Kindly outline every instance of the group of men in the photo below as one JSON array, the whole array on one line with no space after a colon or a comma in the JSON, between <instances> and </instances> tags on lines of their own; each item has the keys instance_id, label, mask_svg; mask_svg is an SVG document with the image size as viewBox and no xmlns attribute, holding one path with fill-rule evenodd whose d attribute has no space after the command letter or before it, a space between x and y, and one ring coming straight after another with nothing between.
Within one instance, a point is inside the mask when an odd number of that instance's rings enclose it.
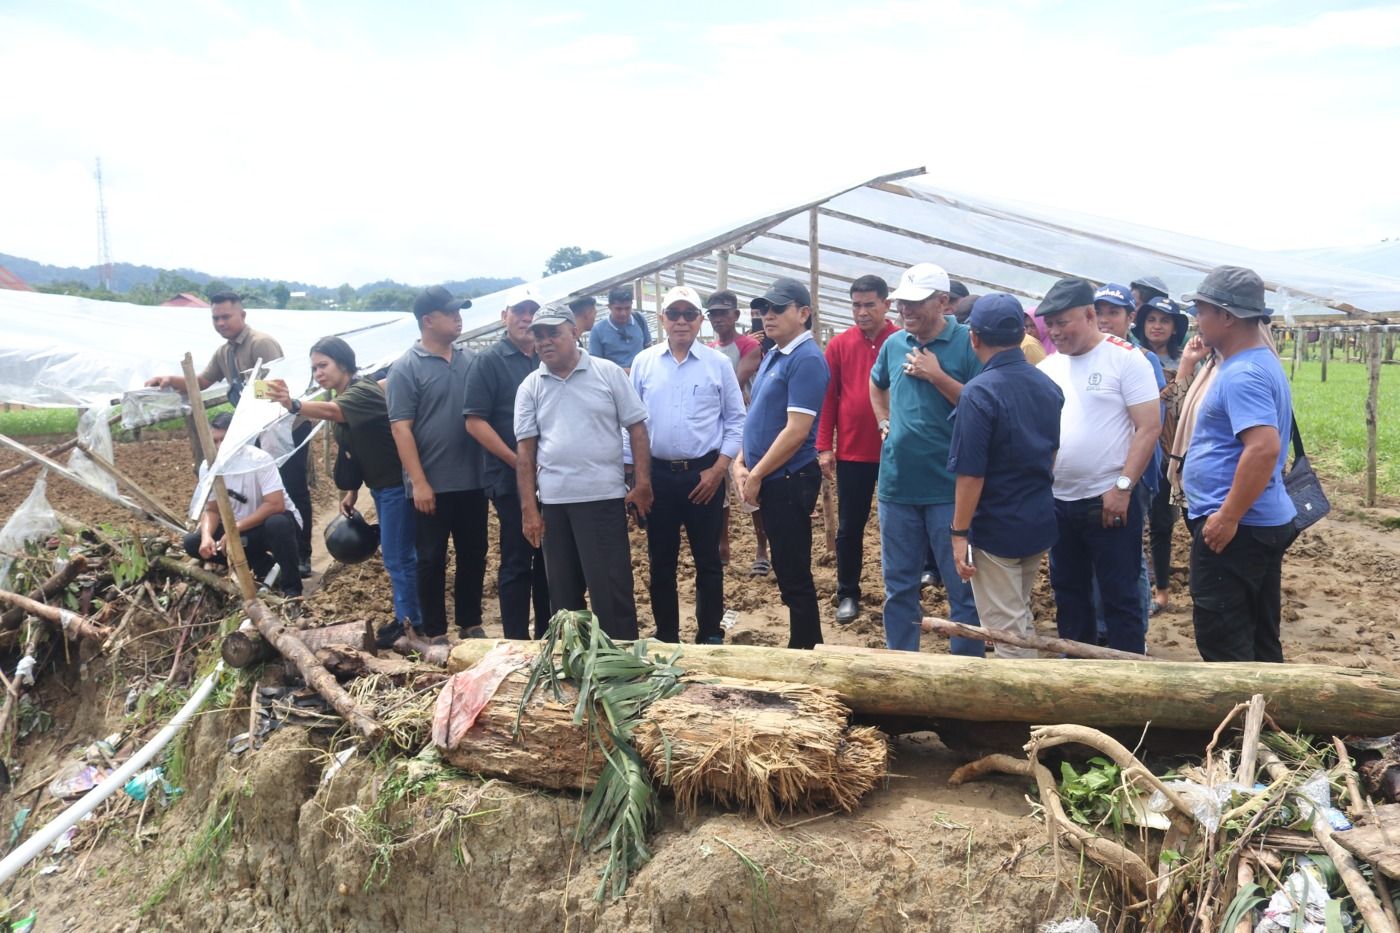
<instances>
[{"instance_id":1,"label":"group of men","mask_svg":"<svg viewBox=\"0 0 1400 933\"><path fill-rule=\"evenodd\" d=\"M612 638L639 636L628 516L645 530L655 638L681 639L677 579L682 528L694 562L696 641L721 643L730 512L747 511L761 535L755 571L772 571L789 614L789 648L811 648L823 640L822 610L812 575L812 518L825 473L835 484L838 502L836 623L848 624L862 614L863 537L874 497L879 515L884 638L891 649L919 650L922 584L931 571L943 581L952 620L1025 635L1034 634L1030 595L1047 552L1060 635L1142 654L1147 626L1143 561L1144 485L1159 482L1163 384L1160 365L1129 339L1137 292L1071 278L1056 281L1034 311L1054 349L1035 366L1026 353L1043 356L1033 320L1013 295L974 295L934 263L907 268L893 291L879 276L865 275L850 285L853 325L823 347L814 339L811 295L798 280L780 279L752 303L754 330L738 333L739 301L727 290L707 297L680 285L662 298L656 344L627 287L613 290L601 321L591 298L546 307L524 288L508 298L500 341L479 353L457 346L465 300L434 286L413 305L421 337L389 370L386 387L391 428L420 525L416 537L423 636L444 635L447 539L455 544L454 620L464 637L480 637L489 501L500 524L499 596L503 633L515 639L541 635L552 611L590 608ZM1262 280L1249 270L1221 266L1190 296L1201 336L1218 357L1218 374L1202 402L1184 469L1197 643L1210 660L1279 660L1279 571L1294 517L1281 478L1292 413L1288 385L1256 322L1267 317ZM260 336L245 327L225 333L230 372L244 364L238 349ZM954 654L983 656L982 640L954 638ZM1033 651L997 644L998 657L1035 656ZM717 338L708 346L699 337L706 317Z\"/></svg>"}]
</instances>

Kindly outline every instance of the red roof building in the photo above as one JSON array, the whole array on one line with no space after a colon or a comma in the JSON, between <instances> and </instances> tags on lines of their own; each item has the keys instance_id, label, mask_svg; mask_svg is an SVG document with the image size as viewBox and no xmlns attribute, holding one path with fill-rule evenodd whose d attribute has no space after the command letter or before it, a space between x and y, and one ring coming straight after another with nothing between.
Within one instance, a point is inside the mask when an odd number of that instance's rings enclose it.
<instances>
[{"instance_id":1,"label":"red roof building","mask_svg":"<svg viewBox=\"0 0 1400 933\"><path fill-rule=\"evenodd\" d=\"M32 287L7 269L0 265L0 289L5 289L23 291L35 291Z\"/></svg>"},{"instance_id":2,"label":"red roof building","mask_svg":"<svg viewBox=\"0 0 1400 933\"><path fill-rule=\"evenodd\" d=\"M198 295L191 293L181 293L175 297L162 303L162 306L177 307L191 307L206 308L210 307L209 303L204 300Z\"/></svg>"}]
</instances>

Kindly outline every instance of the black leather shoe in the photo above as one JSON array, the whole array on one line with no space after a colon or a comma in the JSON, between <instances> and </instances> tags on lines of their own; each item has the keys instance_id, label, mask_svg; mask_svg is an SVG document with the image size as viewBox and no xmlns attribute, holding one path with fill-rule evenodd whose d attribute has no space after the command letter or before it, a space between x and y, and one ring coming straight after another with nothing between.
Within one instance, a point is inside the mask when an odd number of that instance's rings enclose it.
<instances>
[{"instance_id":1,"label":"black leather shoe","mask_svg":"<svg viewBox=\"0 0 1400 933\"><path fill-rule=\"evenodd\" d=\"M301 578L305 579L312 576L312 568L309 560L304 559L299 562L299 574Z\"/></svg>"},{"instance_id":2,"label":"black leather shoe","mask_svg":"<svg viewBox=\"0 0 1400 933\"><path fill-rule=\"evenodd\" d=\"M860 607L859 602L856 598L850 597L845 597L840 600L836 613L836 621L841 624L847 624L855 620L860 615Z\"/></svg>"},{"instance_id":3,"label":"black leather shoe","mask_svg":"<svg viewBox=\"0 0 1400 933\"><path fill-rule=\"evenodd\" d=\"M392 648L397 641L404 635L404 628L401 622L396 621L380 628L375 637L376 648L381 649Z\"/></svg>"}]
</instances>

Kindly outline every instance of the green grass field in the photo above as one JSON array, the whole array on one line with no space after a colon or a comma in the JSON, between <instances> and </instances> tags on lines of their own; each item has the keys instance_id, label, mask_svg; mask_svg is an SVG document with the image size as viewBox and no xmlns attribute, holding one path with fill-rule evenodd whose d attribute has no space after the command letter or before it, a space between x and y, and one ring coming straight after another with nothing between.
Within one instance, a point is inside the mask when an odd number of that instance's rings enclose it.
<instances>
[{"instance_id":1,"label":"green grass field","mask_svg":"<svg viewBox=\"0 0 1400 933\"><path fill-rule=\"evenodd\" d=\"M1364 480L1366 441L1364 410L1367 388L1367 371L1364 364L1333 361L1329 366L1327 383L1320 382L1320 362L1300 362L1292 386L1300 426L1311 460L1328 479L1360 482ZM1379 409L1378 462L1378 488L1383 495L1400 498L1400 365L1387 365L1382 368ZM0 433L13 437L71 434L76 428L78 413L73 409L30 409L0 412ZM145 430L180 429L184 423L176 421ZM1284 360L1285 371L1292 361Z\"/></svg>"}]
</instances>

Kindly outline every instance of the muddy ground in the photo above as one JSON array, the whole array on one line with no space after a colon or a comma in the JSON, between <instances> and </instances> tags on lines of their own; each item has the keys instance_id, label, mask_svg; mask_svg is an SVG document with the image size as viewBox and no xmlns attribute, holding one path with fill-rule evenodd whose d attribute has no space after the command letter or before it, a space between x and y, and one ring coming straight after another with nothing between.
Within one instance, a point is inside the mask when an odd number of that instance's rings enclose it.
<instances>
[{"instance_id":1,"label":"muddy ground","mask_svg":"<svg viewBox=\"0 0 1400 933\"><path fill-rule=\"evenodd\" d=\"M570 842L579 801L479 780L458 789L455 806L464 817L439 836L429 836L400 851L383 874L373 852L345 827L373 807L386 771L353 758L333 779L325 782L327 737L290 727L273 734L266 747L241 757L228 752L227 739L247 728L246 688L228 709L198 718L184 751L188 763L183 797L167 810L155 807L139 818L131 805L85 828L97 842L77 856L41 857L9 888L8 903L39 911L40 929L1030 930L1041 920L1070 915L1076 896L1057 881L1057 865L1027 798L1028 784L1012 777L949 789L945 779L964 759L927 732L895 740L893 774L856 814L792 816L776 828L710 809L682 818L664 801L654 857L635 877L627 898L599 905L590 900L601 858L580 851ZM1289 660L1400 671L1400 539L1394 505L1362 512L1351 478L1326 477L1335 515L1299 540L1285 562L1284 646ZM27 768L17 781L16 793L43 779L76 747L121 728L124 686L112 682L100 661L57 668L39 689L43 704L56 716L51 731L29 738L19 753ZM331 566L318 540L309 616L323 622L369 618L377 624L389 621L389 583L377 559L353 567ZM786 619L772 576L747 575L754 541L743 514L736 512L726 602L741 613L732 640L777 646L786 642ZM827 614L828 643L877 646L882 644L878 534L873 521L866 538L864 614L854 624L837 627L834 614L834 564L816 531L815 577ZM184 437L117 445L117 464L177 511L182 510L194 482ZM1173 608L1152 620L1148 651L1172 659L1194 659L1181 532L1175 554ZM50 501L62 513L92 523L139 526L138 520L56 478L50 478ZM431 825L445 804L430 798L389 812L389 824ZM34 473L0 484L0 516L8 516L29 491ZM634 568L640 616L649 617L644 541L634 534ZM1054 633L1052 603L1043 579L1036 592L1037 625ZM337 495L324 480L317 488L318 527L332 514ZM485 614L488 634L499 634L493 570L488 575ZM31 816L37 824L59 811L45 791L32 792L23 803L47 802ZM695 591L683 556L680 574L684 616ZM947 610L938 589L925 591L925 609L936 616ZM923 651L946 652L946 640L926 636ZM1058 877L1073 881L1079 867L1068 857ZM0 819L10 819L21 801L10 799ZM19 461L0 453L0 470ZM693 637L693 622L683 622L683 637Z\"/></svg>"}]
</instances>

